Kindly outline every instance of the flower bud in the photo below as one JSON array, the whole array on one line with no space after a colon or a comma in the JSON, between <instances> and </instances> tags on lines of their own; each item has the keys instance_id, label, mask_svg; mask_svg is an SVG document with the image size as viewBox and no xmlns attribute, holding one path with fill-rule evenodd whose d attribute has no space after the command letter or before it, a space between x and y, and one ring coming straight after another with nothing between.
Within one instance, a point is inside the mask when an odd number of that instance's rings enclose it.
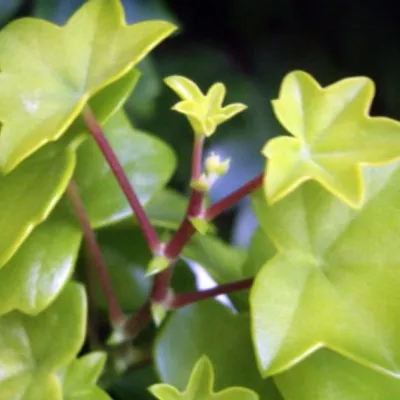
<instances>
[{"instance_id":1,"label":"flower bud","mask_svg":"<svg viewBox=\"0 0 400 400\"><path fill-rule=\"evenodd\" d=\"M221 176L225 175L228 171L230 166L230 159L222 160L220 156L214 153L212 153L206 158L205 163L205 168L208 174L212 175L213 174L218 175L216 176Z\"/></svg>"}]
</instances>

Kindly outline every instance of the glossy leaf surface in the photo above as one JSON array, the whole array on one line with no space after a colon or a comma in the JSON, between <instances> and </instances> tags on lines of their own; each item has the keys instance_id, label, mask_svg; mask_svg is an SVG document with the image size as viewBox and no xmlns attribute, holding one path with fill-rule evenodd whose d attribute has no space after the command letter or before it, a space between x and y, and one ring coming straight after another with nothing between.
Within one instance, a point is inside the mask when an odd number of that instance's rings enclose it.
<instances>
[{"instance_id":1,"label":"glossy leaf surface","mask_svg":"<svg viewBox=\"0 0 400 400\"><path fill-rule=\"evenodd\" d=\"M69 284L52 305L34 318L17 312L12 312L0 318L0 371L2 371L0 378L0 391L2 400L31 400L35 399L58 400L63 400L61 387L56 371L72 361L82 345L85 338L86 302L83 288L75 284Z\"/></svg>"},{"instance_id":2,"label":"glossy leaf surface","mask_svg":"<svg viewBox=\"0 0 400 400\"><path fill-rule=\"evenodd\" d=\"M63 396L63 400L112 400L103 390L96 386L96 383L100 376L106 361L106 353L94 352L86 355L78 359L73 360L67 367L58 374L62 384Z\"/></svg>"},{"instance_id":3,"label":"glossy leaf surface","mask_svg":"<svg viewBox=\"0 0 400 400\"><path fill-rule=\"evenodd\" d=\"M134 68L123 76L109 85L97 92L89 99L88 104L98 122L102 125L120 109L121 109L127 99L131 94L134 88L138 82L140 77L140 72ZM88 134L85 124L82 118L77 118L68 130L70 136L84 132Z\"/></svg>"},{"instance_id":4,"label":"glossy leaf surface","mask_svg":"<svg viewBox=\"0 0 400 400\"><path fill-rule=\"evenodd\" d=\"M348 78L323 88L309 75L299 70L287 75L283 81L278 99L273 102L274 111L280 122L292 136L275 138L268 142L263 151L269 161L266 172L265 187L267 197L271 205L291 192L303 182L310 179L316 180L328 190L351 206L356 208L362 205L364 197L364 187L361 164L382 164L400 158L400 123L385 117L370 117L368 113L374 94L374 83L365 77Z\"/></svg>"},{"instance_id":5,"label":"glossy leaf surface","mask_svg":"<svg viewBox=\"0 0 400 400\"><path fill-rule=\"evenodd\" d=\"M97 237L108 269L112 287L116 289L116 295L119 303L125 312L132 312L138 309L145 301L150 291L152 280L145 276L145 269L151 257L151 254L140 230L139 229L113 229L100 231ZM98 281L94 280L93 284L95 292L95 297L101 307L106 309L106 303Z\"/></svg>"},{"instance_id":6,"label":"glossy leaf surface","mask_svg":"<svg viewBox=\"0 0 400 400\"><path fill-rule=\"evenodd\" d=\"M175 168L175 156L171 149L164 143L151 135L134 130L126 117L122 112L117 112L104 126L104 131L137 195L143 205L149 201L153 195L165 185L171 176ZM132 211L115 179L111 170L94 141L90 139L83 143L78 152L78 160L75 175L75 179L79 187L82 198L93 226L97 228L119 221L131 215Z\"/></svg>"},{"instance_id":7,"label":"glossy leaf surface","mask_svg":"<svg viewBox=\"0 0 400 400\"><path fill-rule=\"evenodd\" d=\"M177 229L184 216L187 205L187 200L185 197L178 193L169 189L166 189L155 194L155 195L145 207L147 214L154 225L161 228L172 229Z\"/></svg>"},{"instance_id":8,"label":"glossy leaf surface","mask_svg":"<svg viewBox=\"0 0 400 400\"><path fill-rule=\"evenodd\" d=\"M246 253L244 249L236 248L227 244L218 238L210 235L196 235L183 251L183 255L191 260L196 262L203 266L212 277L218 282L223 283L242 278L242 265L246 257Z\"/></svg>"},{"instance_id":9,"label":"glossy leaf surface","mask_svg":"<svg viewBox=\"0 0 400 400\"><path fill-rule=\"evenodd\" d=\"M0 82L0 119L3 123L0 139L0 165L3 170L8 172L29 155L49 141L58 139L66 130L80 113L92 95L124 75L175 29L172 24L162 21L148 21L129 26L125 24L122 6L118 0L91 0L82 6L70 19L64 27L60 27L48 22L32 18L20 19L9 24L0 34L0 51L2 55Z\"/></svg>"},{"instance_id":10,"label":"glossy leaf surface","mask_svg":"<svg viewBox=\"0 0 400 400\"><path fill-rule=\"evenodd\" d=\"M39 225L0 272L0 315L14 310L18 310L28 314L37 314L46 308L55 298L63 288L72 274L76 258L80 247L81 235L79 228L69 217L64 215L56 209L46 221Z\"/></svg>"},{"instance_id":11,"label":"glossy leaf surface","mask_svg":"<svg viewBox=\"0 0 400 400\"><path fill-rule=\"evenodd\" d=\"M0 224L3 228L0 232L0 267L5 264L27 237L35 226L44 220L48 216L63 193L72 175L76 160L75 151L72 145L65 149L62 143L54 143L47 146L25 161L11 173L5 176L0 176Z\"/></svg>"},{"instance_id":12,"label":"glossy leaf surface","mask_svg":"<svg viewBox=\"0 0 400 400\"><path fill-rule=\"evenodd\" d=\"M364 365L391 375L400 375L400 344L398 339L400 330L400 301L398 289L400 284L399 255L400 237L398 227L400 223L400 214L396 212L400 199L400 170L397 163L386 167L368 167L365 174L367 198L362 210L356 211L351 209L314 182L308 182L289 196L274 206L268 206L260 192L254 199L255 210L262 227L277 249L277 255L265 264L256 278L250 297L253 336L260 369L264 375L271 375L291 367L321 347L330 348Z\"/></svg>"},{"instance_id":13,"label":"glossy leaf surface","mask_svg":"<svg viewBox=\"0 0 400 400\"><path fill-rule=\"evenodd\" d=\"M155 363L162 381L175 386L180 390L184 389L189 378L190 371L201 356L205 355L210 358L214 367L216 376L215 386L216 390L231 386L241 386L250 388L260 395L263 400L277 400L281 398L273 384L270 380L262 379L256 367L249 329L249 319L247 314L236 315L220 303L212 300L207 300L179 309L170 316L161 330L155 346Z\"/></svg>"},{"instance_id":14,"label":"glossy leaf surface","mask_svg":"<svg viewBox=\"0 0 400 400\"><path fill-rule=\"evenodd\" d=\"M157 399L164 400L241 400L258 400L259 398L254 392L248 389L239 387L231 387L215 393L213 390L214 382L214 374L213 367L209 359L205 355L196 362L186 388L184 392L180 392L172 386L167 384L157 384L150 387L150 391Z\"/></svg>"},{"instance_id":15,"label":"glossy leaf surface","mask_svg":"<svg viewBox=\"0 0 400 400\"><path fill-rule=\"evenodd\" d=\"M288 371L278 375L274 378L281 392L286 400L378 400L392 400L400 398L400 380L393 377L389 377L362 366L328 350L320 350L308 359Z\"/></svg>"}]
</instances>

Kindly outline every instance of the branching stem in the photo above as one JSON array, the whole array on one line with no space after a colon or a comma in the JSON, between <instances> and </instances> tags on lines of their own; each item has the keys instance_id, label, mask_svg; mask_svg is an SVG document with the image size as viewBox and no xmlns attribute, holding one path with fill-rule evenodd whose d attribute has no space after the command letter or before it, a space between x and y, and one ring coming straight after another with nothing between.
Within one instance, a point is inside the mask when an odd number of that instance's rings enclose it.
<instances>
[{"instance_id":1,"label":"branching stem","mask_svg":"<svg viewBox=\"0 0 400 400\"><path fill-rule=\"evenodd\" d=\"M226 294L243 290L249 289L253 282L253 278L237 281L236 281L225 284L220 285L213 288L208 289L189 293L185 293L177 294L169 301L168 305L170 309L175 309L180 308L189 304L208 299L222 294Z\"/></svg>"}]
</instances>

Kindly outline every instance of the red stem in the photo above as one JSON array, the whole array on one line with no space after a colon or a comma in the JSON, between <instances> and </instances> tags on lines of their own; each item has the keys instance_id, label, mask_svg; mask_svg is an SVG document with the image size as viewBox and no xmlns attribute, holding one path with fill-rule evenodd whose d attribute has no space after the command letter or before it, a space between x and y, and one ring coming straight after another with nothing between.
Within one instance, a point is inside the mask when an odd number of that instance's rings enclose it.
<instances>
[{"instance_id":1,"label":"red stem","mask_svg":"<svg viewBox=\"0 0 400 400\"><path fill-rule=\"evenodd\" d=\"M133 339L137 337L140 332L144 329L151 319L151 306L150 301L146 301L138 311L129 318L124 327L125 332L127 339Z\"/></svg>"},{"instance_id":2,"label":"red stem","mask_svg":"<svg viewBox=\"0 0 400 400\"><path fill-rule=\"evenodd\" d=\"M218 202L209 207L205 214L206 214L208 221L213 219L261 186L263 181L263 174L261 174ZM178 257L184 247L196 231L190 222L186 217L167 246L165 251L166 255L172 259ZM167 298L169 285L174 268L170 267L156 275L154 282L151 298L153 302L162 302ZM191 299L196 299L190 302L197 301L223 293L229 293L230 283L206 291L198 292L200 297L196 297L195 293L189 295ZM133 337L138 333L128 329ZM227 286L229 291L219 292L221 288L225 291ZM132 320L136 319L136 315L133 315L129 321ZM152 318L149 313L147 323ZM233 286L238 282L232 282ZM247 282L247 286L252 284Z\"/></svg>"},{"instance_id":3,"label":"red stem","mask_svg":"<svg viewBox=\"0 0 400 400\"><path fill-rule=\"evenodd\" d=\"M248 289L250 288L253 282L253 278L237 281L236 281L225 284L220 285L210 289L195 292L178 294L175 295L168 304L169 308L174 309L180 308L184 306L220 295Z\"/></svg>"},{"instance_id":4,"label":"red stem","mask_svg":"<svg viewBox=\"0 0 400 400\"><path fill-rule=\"evenodd\" d=\"M260 173L260 175L248 182L238 189L232 193L209 207L206 212L206 216L207 220L212 220L218 216L223 212L231 207L237 203L243 198L257 189L262 185L264 175Z\"/></svg>"},{"instance_id":5,"label":"red stem","mask_svg":"<svg viewBox=\"0 0 400 400\"><path fill-rule=\"evenodd\" d=\"M199 215L202 211L204 194L192 188L190 195L188 205L184 219L172 238L167 245L164 252L165 256L172 260L174 260L180 253L182 249L194 232L194 229L189 219L190 217ZM155 278L152 291L152 301L157 302L163 302L168 294L170 282L173 274L173 263L171 263L170 267L159 273ZM202 160L204 141L204 137L196 137L194 141L192 158L191 181L195 181L200 178L202 171Z\"/></svg>"},{"instance_id":6,"label":"red stem","mask_svg":"<svg viewBox=\"0 0 400 400\"><path fill-rule=\"evenodd\" d=\"M77 219L80 224L86 246L91 259L96 268L104 295L108 306L108 316L112 326L118 325L122 320L124 316L111 285L106 265L102 256L100 248L96 240L95 234L91 226L83 203L79 195L78 189L75 183L72 180L67 187L67 193L72 204Z\"/></svg>"},{"instance_id":7,"label":"red stem","mask_svg":"<svg viewBox=\"0 0 400 400\"><path fill-rule=\"evenodd\" d=\"M133 188L115 154L112 148L106 138L102 129L96 120L94 115L90 109L86 108L83 113L83 118L86 125L103 154L111 169L117 181L133 211L146 239L150 250L154 253L159 250L160 244L157 234L150 222Z\"/></svg>"}]
</instances>

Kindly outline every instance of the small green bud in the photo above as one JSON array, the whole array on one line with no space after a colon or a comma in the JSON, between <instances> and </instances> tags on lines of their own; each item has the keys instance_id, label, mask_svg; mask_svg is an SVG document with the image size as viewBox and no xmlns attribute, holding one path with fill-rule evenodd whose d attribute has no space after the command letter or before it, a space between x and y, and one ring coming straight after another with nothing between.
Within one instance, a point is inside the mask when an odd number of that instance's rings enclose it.
<instances>
[{"instance_id":1,"label":"small green bud","mask_svg":"<svg viewBox=\"0 0 400 400\"><path fill-rule=\"evenodd\" d=\"M204 193L209 191L211 186L210 183L209 179L207 175L203 173L204 174L201 174L200 178L191 182L191 188L192 188L200 192Z\"/></svg>"}]
</instances>

